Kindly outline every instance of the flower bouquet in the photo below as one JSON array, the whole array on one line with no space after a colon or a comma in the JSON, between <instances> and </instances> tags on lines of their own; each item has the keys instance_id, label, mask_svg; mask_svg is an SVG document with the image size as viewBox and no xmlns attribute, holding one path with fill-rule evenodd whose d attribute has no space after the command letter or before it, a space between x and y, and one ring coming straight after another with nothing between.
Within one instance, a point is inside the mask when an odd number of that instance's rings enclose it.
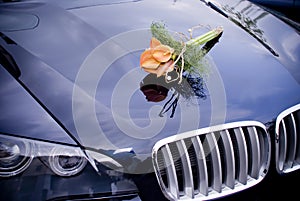
<instances>
[{"instance_id":1,"label":"flower bouquet","mask_svg":"<svg viewBox=\"0 0 300 201\"><path fill-rule=\"evenodd\" d=\"M183 72L185 71L190 74L194 74L199 75L203 72L203 66L200 61L204 56L208 51L200 46L220 36L223 31L223 27L218 27L207 32L202 35L195 38L192 37L192 32L195 27L189 29L190 34L189 38L181 33L175 33L179 36L179 40L176 40L174 36L170 34L166 27L163 23L153 22L151 25L151 29L152 37L150 43L150 47L143 52L140 57L140 65L146 72L154 74L158 77L165 76L166 82L172 82L177 80L180 84L182 80ZM175 71L177 76L173 78L168 74L173 71Z\"/></svg>"}]
</instances>

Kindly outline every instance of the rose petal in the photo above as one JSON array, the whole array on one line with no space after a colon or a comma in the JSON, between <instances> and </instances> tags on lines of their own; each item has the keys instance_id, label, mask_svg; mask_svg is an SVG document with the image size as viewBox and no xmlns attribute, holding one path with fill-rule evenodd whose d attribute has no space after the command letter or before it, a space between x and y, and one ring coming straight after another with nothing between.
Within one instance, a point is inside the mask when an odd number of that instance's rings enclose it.
<instances>
[{"instance_id":1,"label":"rose petal","mask_svg":"<svg viewBox=\"0 0 300 201\"><path fill-rule=\"evenodd\" d=\"M155 59L152 55L152 49L148 49L146 50L141 54L140 59L140 66L144 68L148 68L155 69L160 65L160 62Z\"/></svg>"},{"instance_id":2,"label":"rose petal","mask_svg":"<svg viewBox=\"0 0 300 201\"><path fill-rule=\"evenodd\" d=\"M153 50L152 56L158 61L161 62L166 62L171 59L172 54L174 51L174 49L169 47L169 46L164 45L160 45L156 47Z\"/></svg>"},{"instance_id":3,"label":"rose petal","mask_svg":"<svg viewBox=\"0 0 300 201\"><path fill-rule=\"evenodd\" d=\"M158 39L157 39L153 37L152 36L150 43L150 48L154 48L162 44L161 43Z\"/></svg>"}]
</instances>

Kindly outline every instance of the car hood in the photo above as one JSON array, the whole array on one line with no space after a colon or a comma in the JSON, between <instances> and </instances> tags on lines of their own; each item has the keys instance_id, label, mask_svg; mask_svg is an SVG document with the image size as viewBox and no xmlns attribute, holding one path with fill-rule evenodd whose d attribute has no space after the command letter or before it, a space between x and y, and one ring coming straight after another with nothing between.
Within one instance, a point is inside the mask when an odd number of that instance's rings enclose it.
<instances>
[{"instance_id":1,"label":"car hood","mask_svg":"<svg viewBox=\"0 0 300 201\"><path fill-rule=\"evenodd\" d=\"M154 144L160 139L180 133L213 125L245 120L254 120L266 123L271 121L284 109L300 102L300 77L299 73L300 55L300 38L298 32L265 11L246 1L229 1L225 4L220 1L218 5L228 16L224 16L199 1L144 1L119 1L79 5L51 3L14 3L1 5L1 9L8 13L18 13L17 17L25 13L30 21L27 28L24 24L19 28L2 29L2 38L1 45L12 55L21 73L17 79L22 85L72 137L79 144L89 149L116 150L129 148L139 154L149 155ZM223 34L205 57L203 64L207 70L205 76L192 82L186 79L180 84L166 84L163 79L157 79L142 70L139 66L140 54L149 46L151 35L149 28L154 21L164 22L171 32L188 34L187 29L197 25L203 26L202 30L223 26ZM154 86L150 91L159 91L159 85L164 88L157 97L147 97L141 87L149 84ZM31 133L23 130L22 135L32 137ZM44 135L33 137L43 139Z\"/></svg>"}]
</instances>

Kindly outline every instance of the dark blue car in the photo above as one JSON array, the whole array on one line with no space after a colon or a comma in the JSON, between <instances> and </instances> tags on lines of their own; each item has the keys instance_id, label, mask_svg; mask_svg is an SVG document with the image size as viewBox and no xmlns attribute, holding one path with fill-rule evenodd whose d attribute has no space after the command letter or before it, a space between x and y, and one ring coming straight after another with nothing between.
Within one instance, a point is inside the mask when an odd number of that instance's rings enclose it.
<instances>
[{"instance_id":1,"label":"dark blue car","mask_svg":"<svg viewBox=\"0 0 300 201\"><path fill-rule=\"evenodd\" d=\"M60 0L25 0L21 1L2 1L0 7L0 200L10 201L105 200L150 201L179 200L261 201L275 199L280 195L288 199L298 196L300 157L300 44L299 26L292 19L288 21L257 5L245 0L194 1L188 0L86 0L82 1Z\"/></svg>"},{"instance_id":2,"label":"dark blue car","mask_svg":"<svg viewBox=\"0 0 300 201\"><path fill-rule=\"evenodd\" d=\"M300 5L300 1L298 0L250 0L253 2L260 3L258 4L263 4L273 6L290 7L289 8L295 7L299 7Z\"/></svg>"},{"instance_id":3,"label":"dark blue car","mask_svg":"<svg viewBox=\"0 0 300 201\"><path fill-rule=\"evenodd\" d=\"M300 7L300 0L249 0L261 6L262 6L269 11L275 13L273 14L277 14L278 17L285 18L290 18L297 22L298 23L300 23L299 11Z\"/></svg>"}]
</instances>

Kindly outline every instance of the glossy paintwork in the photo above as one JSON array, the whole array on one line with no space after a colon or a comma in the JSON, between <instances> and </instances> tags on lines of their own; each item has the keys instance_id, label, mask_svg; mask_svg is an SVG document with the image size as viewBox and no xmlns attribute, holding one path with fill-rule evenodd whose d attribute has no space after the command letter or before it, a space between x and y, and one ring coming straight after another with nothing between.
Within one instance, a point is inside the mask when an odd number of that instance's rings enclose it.
<instances>
[{"instance_id":1,"label":"glossy paintwork","mask_svg":"<svg viewBox=\"0 0 300 201\"><path fill-rule=\"evenodd\" d=\"M151 151L154 144L161 139L182 132L217 124L242 120L255 120L264 123L272 122L281 111L300 102L300 77L299 73L300 47L300 36L295 30L273 16L246 1L218 1L220 7L229 17L224 17L200 1L164 1L160 0L132 1L62 1L58 0L48 4L46 0L41 3L7 3L0 5L0 12L13 14L18 13L16 17L32 15L39 23L24 28L23 24L17 24L9 29L1 28L0 46L12 57L20 74L15 80L1 65L0 72L0 132L35 139L72 144L78 143L93 150L97 149L102 153L113 157L125 166L130 173L144 173L152 170ZM149 27L152 21L162 21L166 23L169 30L186 33L188 28L199 24L212 27L223 26L224 32L205 59L209 72L203 81L205 85L190 87L186 85L167 84L155 79L146 80L149 75L139 68L139 57L143 50L149 46L150 36ZM85 194L89 196L110 191L115 178L104 174L98 175L89 165L82 174L70 179L55 176L43 165L33 164L23 176L1 181L1 185L5 186L1 198L14 193L12 189L16 189L30 200L43 196L40 187L50 195L48 198L73 194ZM260 200L264 198L272 199L278 196L273 192L292 192L293 186L287 185L281 186L300 174L295 174L285 177L272 174L272 165L270 171L264 181L243 193L229 196L227 200ZM133 179L138 188L142 200L160 200L159 188L155 176L150 174L145 176L134 175ZM149 102L139 87L146 83L166 87L168 96L162 102ZM179 101L168 110L168 100L175 104L172 94L179 95ZM133 152L122 154L122 148L132 148ZM196 98L190 94L191 89L201 94ZM32 194L31 184L34 184L36 194ZM163 117L158 116L165 105Z\"/></svg>"},{"instance_id":2,"label":"glossy paintwork","mask_svg":"<svg viewBox=\"0 0 300 201\"><path fill-rule=\"evenodd\" d=\"M300 49L298 37L299 37L299 30L292 30L296 28L286 29L289 25L279 19L275 18L272 14L266 13L268 12L247 1L233 1L235 0L227 1L219 0L218 2L232 20L234 22L238 22L238 26L242 27L243 29L263 43L265 47L269 47L271 51L276 57L279 62L284 66L297 81L299 84L300 78L299 68L300 54Z\"/></svg>"},{"instance_id":3,"label":"glossy paintwork","mask_svg":"<svg viewBox=\"0 0 300 201\"><path fill-rule=\"evenodd\" d=\"M13 56L21 71L20 81L29 89L82 145L93 148L112 149L132 147L134 152L149 155L156 140L178 133L220 123L241 120L257 120L265 123L271 121L281 110L300 102L299 71L299 55L300 41L297 32L269 14L252 5L248 10L249 3L245 1L239 4L229 2L221 4L224 8L232 7L235 9L226 11L233 19L238 14L242 14L242 18L237 20L238 24L222 16L199 1L140 1L136 2L105 5L77 7L66 10L55 5L35 4L20 8L5 8L6 11L19 11L31 13L39 17L39 25L33 29L3 33L18 45L1 43ZM139 68L139 56L144 48L148 47L150 36L146 31L152 22L163 20L170 30L186 33L188 28L200 24L213 27L222 26L225 30L219 41L208 54L209 65L217 67L208 75L209 83L214 83L215 78L219 84L210 84L210 88L205 91L207 95L205 99L192 100L192 104L181 97L172 119L169 111L162 117L158 116L161 108L172 95L170 92L166 100L158 103L148 102L143 94L139 89L140 83L147 74ZM116 42L121 34L143 29L133 40L122 43ZM83 81L78 79L86 66L87 61L92 67L87 73ZM35 137L29 130L24 132L24 136ZM94 86L97 91L89 91L88 86ZM99 51L98 59L91 61ZM109 55L115 55L115 59L110 60ZM271 48L276 54L272 53L266 46ZM245 23L248 19L252 20L250 24ZM216 97L219 91L222 98ZM130 46L137 41L138 45ZM101 68L107 69L102 73ZM116 40L110 40L113 36ZM102 75L101 79L96 75Z\"/></svg>"},{"instance_id":4,"label":"glossy paintwork","mask_svg":"<svg viewBox=\"0 0 300 201\"><path fill-rule=\"evenodd\" d=\"M1 66L0 71L0 86L1 84L0 93L0 106L1 110L0 121L0 133L13 135L20 136L26 136L31 138L38 139L60 143L75 144L74 140L65 134L65 132L53 119L38 103L34 98L29 95L11 75Z\"/></svg>"},{"instance_id":5,"label":"glossy paintwork","mask_svg":"<svg viewBox=\"0 0 300 201\"><path fill-rule=\"evenodd\" d=\"M268 5L282 6L291 7L295 6L296 8L296 5L299 5L299 0L252 0L252 2Z\"/></svg>"}]
</instances>

